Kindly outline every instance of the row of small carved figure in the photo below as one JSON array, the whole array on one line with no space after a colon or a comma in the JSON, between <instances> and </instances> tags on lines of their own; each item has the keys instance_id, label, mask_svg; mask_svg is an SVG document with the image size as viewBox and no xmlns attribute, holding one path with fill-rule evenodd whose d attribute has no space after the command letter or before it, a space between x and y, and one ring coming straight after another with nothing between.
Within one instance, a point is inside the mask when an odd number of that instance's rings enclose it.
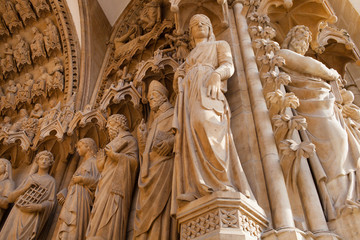
<instances>
[{"instance_id":1,"label":"row of small carved figure","mask_svg":"<svg viewBox=\"0 0 360 240\"><path fill-rule=\"evenodd\" d=\"M61 110L60 103L48 110L44 112L41 104L37 103L34 107L29 116L26 109L20 109L19 114L18 120L11 124L12 119L8 116L5 116L3 122L0 126L0 135L8 135L21 132L24 132L28 137L31 141L33 139L37 131L42 129L49 125L53 122L57 120L60 122L63 128L67 128L74 115L74 108L73 104L66 105Z\"/></svg>"},{"instance_id":2,"label":"row of small carved figure","mask_svg":"<svg viewBox=\"0 0 360 240\"><path fill-rule=\"evenodd\" d=\"M27 26L31 21L36 21L37 17L40 18L44 14L50 11L50 7L46 0L29 0L15 0L15 6L12 1L8 0L5 2L5 6L1 6L2 10L2 19L0 19L0 37L8 36L12 33L14 33L17 29L21 29L23 26Z\"/></svg>"},{"instance_id":3,"label":"row of small carved figure","mask_svg":"<svg viewBox=\"0 0 360 240\"><path fill-rule=\"evenodd\" d=\"M0 106L0 110L11 108L14 109L21 103L30 103L38 97L46 97L46 94L50 96L53 91L58 90L62 91L64 87L64 77L63 72L64 70L60 60L61 59L55 58L55 63L54 67L50 73L47 72L46 68L42 66L39 68L40 72L40 76L34 81L32 74L26 73L24 77L23 84L19 83L15 83L13 80L9 80L7 88L5 90L5 94L0 86L0 95L1 101Z\"/></svg>"},{"instance_id":4,"label":"row of small carved figure","mask_svg":"<svg viewBox=\"0 0 360 240\"><path fill-rule=\"evenodd\" d=\"M5 47L3 59L1 59L1 68L4 79L7 79L11 73L20 72L25 65L30 65L40 59L48 57L56 50L61 50L61 46L58 32L57 27L53 24L51 20L47 18L46 20L47 24L47 27L44 32L46 34L44 35L35 27L31 28L34 36L30 45L20 35L16 35L17 43L13 48L6 42Z\"/></svg>"}]
</instances>

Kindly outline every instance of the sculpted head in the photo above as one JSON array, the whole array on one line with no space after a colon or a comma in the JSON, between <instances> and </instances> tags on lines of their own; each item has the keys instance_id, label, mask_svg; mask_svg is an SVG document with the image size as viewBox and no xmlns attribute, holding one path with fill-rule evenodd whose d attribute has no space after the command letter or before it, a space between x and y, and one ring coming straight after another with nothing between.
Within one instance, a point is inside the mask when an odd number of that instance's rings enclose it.
<instances>
[{"instance_id":1,"label":"sculpted head","mask_svg":"<svg viewBox=\"0 0 360 240\"><path fill-rule=\"evenodd\" d=\"M36 155L34 160L35 162L39 167L40 168L44 169L46 168L50 168L54 162L54 158L52 153L46 150L40 152Z\"/></svg>"},{"instance_id":2,"label":"sculpted head","mask_svg":"<svg viewBox=\"0 0 360 240\"><path fill-rule=\"evenodd\" d=\"M309 47L309 45L312 39L312 34L308 27L307 27L303 25L298 25L294 27L293 27L288 33L284 41L283 40L282 48L288 49L293 51L304 56L307 51Z\"/></svg>"},{"instance_id":3,"label":"sculpted head","mask_svg":"<svg viewBox=\"0 0 360 240\"><path fill-rule=\"evenodd\" d=\"M205 15L201 14L196 14L190 19L189 26L190 35L191 43L194 47L195 45L195 39L197 39L206 38L208 42L209 41L215 41L215 37L210 19Z\"/></svg>"},{"instance_id":4,"label":"sculpted head","mask_svg":"<svg viewBox=\"0 0 360 240\"><path fill-rule=\"evenodd\" d=\"M120 130L128 131L129 129L127 119L124 115L120 114L114 114L109 117L107 123L107 127L110 138L113 139L119 134Z\"/></svg>"},{"instance_id":5,"label":"sculpted head","mask_svg":"<svg viewBox=\"0 0 360 240\"><path fill-rule=\"evenodd\" d=\"M153 111L157 111L160 106L165 102L167 101L169 93L165 86L158 81L157 80L153 80L149 85L148 98L150 106L150 107Z\"/></svg>"},{"instance_id":6,"label":"sculpted head","mask_svg":"<svg viewBox=\"0 0 360 240\"><path fill-rule=\"evenodd\" d=\"M86 156L84 155L89 151L91 156L95 155L98 149L96 144L94 140L91 138L84 138L80 140L79 140L77 144L77 152L78 152L80 156Z\"/></svg>"}]
</instances>

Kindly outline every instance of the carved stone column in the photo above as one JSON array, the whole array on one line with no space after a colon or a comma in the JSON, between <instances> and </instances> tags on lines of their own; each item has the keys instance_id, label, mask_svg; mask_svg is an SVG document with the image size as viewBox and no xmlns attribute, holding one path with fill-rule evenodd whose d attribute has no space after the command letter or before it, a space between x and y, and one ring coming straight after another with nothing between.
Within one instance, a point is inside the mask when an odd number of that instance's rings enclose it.
<instances>
[{"instance_id":1,"label":"carved stone column","mask_svg":"<svg viewBox=\"0 0 360 240\"><path fill-rule=\"evenodd\" d=\"M206 196L191 202L178 210L177 219L179 224L180 236L180 240L189 240L193 239L200 240L252 240L259 239L262 231L267 226L268 222L264 212L257 204L255 201L249 199L240 193L228 192L217 192L210 195Z\"/></svg>"},{"instance_id":2,"label":"carved stone column","mask_svg":"<svg viewBox=\"0 0 360 240\"><path fill-rule=\"evenodd\" d=\"M256 128L260 141L259 141L267 187L268 187L269 197L272 213L274 228L290 228L294 227L293 216L292 216L290 204L283 175L279 161L279 158L277 149L273 135L272 128L268 112L263 94L254 54L252 48L250 36L247 30L247 23L245 17L242 13L243 6L241 1L234 1L233 6L235 19L237 27L239 39L244 61L246 63L245 70L247 76L250 95L253 109Z\"/></svg>"}]
</instances>

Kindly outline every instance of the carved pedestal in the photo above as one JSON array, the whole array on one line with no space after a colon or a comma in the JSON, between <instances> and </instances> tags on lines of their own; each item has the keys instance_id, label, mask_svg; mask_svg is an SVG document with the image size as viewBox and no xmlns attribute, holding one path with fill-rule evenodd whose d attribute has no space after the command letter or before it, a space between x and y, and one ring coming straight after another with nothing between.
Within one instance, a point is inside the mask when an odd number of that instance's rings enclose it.
<instances>
[{"instance_id":1,"label":"carved pedestal","mask_svg":"<svg viewBox=\"0 0 360 240\"><path fill-rule=\"evenodd\" d=\"M217 239L230 240L246 240L259 239L262 231L268 224L264 211L258 206L256 202L247 198L242 193L224 192L216 192L214 194L200 198L180 208L177 214L177 219L179 224L180 236L180 240L188 240L192 239L201 240L213 240Z\"/></svg>"}]
</instances>

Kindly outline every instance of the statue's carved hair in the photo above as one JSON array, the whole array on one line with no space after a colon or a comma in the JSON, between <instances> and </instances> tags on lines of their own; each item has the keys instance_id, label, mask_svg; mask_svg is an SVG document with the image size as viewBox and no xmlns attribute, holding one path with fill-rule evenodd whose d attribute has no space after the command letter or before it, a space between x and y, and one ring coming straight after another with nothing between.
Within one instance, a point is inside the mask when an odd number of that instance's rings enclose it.
<instances>
[{"instance_id":1,"label":"statue's carved hair","mask_svg":"<svg viewBox=\"0 0 360 240\"><path fill-rule=\"evenodd\" d=\"M288 49L291 41L295 35L297 31L302 30L303 30L309 33L309 36L307 40L309 44L312 40L312 34L310 30L307 26L302 25L298 25L296 26L295 26L291 29L290 30L284 40L282 44L282 48L284 49Z\"/></svg>"},{"instance_id":2,"label":"statue's carved hair","mask_svg":"<svg viewBox=\"0 0 360 240\"><path fill-rule=\"evenodd\" d=\"M90 151L92 154L92 155L96 154L98 150L98 148L95 142L92 138L83 138L78 141L78 144L81 143L85 145L89 152Z\"/></svg>"},{"instance_id":3,"label":"statue's carved hair","mask_svg":"<svg viewBox=\"0 0 360 240\"><path fill-rule=\"evenodd\" d=\"M192 35L192 28L201 21L202 22L207 26L209 27L209 32L208 41L211 42L216 41L215 36L213 32L213 28L210 20L206 15L202 14L195 14L195 15L191 17L189 24L190 39L190 43L192 47L195 47L195 41Z\"/></svg>"},{"instance_id":4,"label":"statue's carved hair","mask_svg":"<svg viewBox=\"0 0 360 240\"><path fill-rule=\"evenodd\" d=\"M128 131L129 130L127 118L122 114L114 114L109 117L108 121L112 120L118 123L120 127L124 130Z\"/></svg>"},{"instance_id":5,"label":"statue's carved hair","mask_svg":"<svg viewBox=\"0 0 360 240\"><path fill-rule=\"evenodd\" d=\"M52 153L46 150L45 150L43 151L42 151L36 154L34 161L37 163L40 158L40 157L45 156L49 158L52 166L53 162L54 164L54 158Z\"/></svg>"}]
</instances>

